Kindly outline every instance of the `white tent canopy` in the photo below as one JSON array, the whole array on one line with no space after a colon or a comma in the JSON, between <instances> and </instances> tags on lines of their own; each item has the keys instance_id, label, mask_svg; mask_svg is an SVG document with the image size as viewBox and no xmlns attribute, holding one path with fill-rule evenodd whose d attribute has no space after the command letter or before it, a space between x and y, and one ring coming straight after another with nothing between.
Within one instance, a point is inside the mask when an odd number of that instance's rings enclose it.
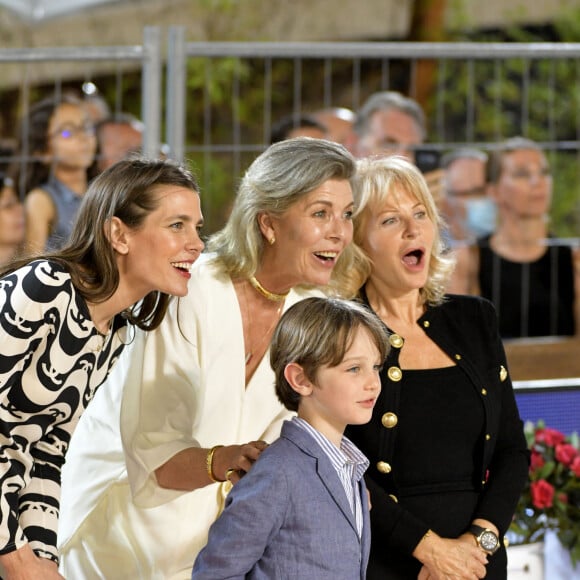
<instances>
[{"instance_id":1,"label":"white tent canopy","mask_svg":"<svg viewBox=\"0 0 580 580\"><path fill-rule=\"evenodd\" d=\"M28 22L38 22L79 11L85 8L96 5L122 1L123 0L0 0L0 7L5 7L16 13L19 17Z\"/></svg>"}]
</instances>

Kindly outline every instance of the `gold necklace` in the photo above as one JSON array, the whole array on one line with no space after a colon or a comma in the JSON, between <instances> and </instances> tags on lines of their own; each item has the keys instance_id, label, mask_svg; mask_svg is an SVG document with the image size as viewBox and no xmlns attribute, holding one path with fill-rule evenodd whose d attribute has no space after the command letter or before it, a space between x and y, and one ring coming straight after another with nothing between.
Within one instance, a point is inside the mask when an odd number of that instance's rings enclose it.
<instances>
[{"instance_id":1,"label":"gold necklace","mask_svg":"<svg viewBox=\"0 0 580 580\"><path fill-rule=\"evenodd\" d=\"M289 291L283 294L274 293L268 290L262 286L255 276L250 276L249 280L252 286L263 296L270 301L279 302L283 301L289 295Z\"/></svg>"},{"instance_id":2,"label":"gold necklace","mask_svg":"<svg viewBox=\"0 0 580 580\"><path fill-rule=\"evenodd\" d=\"M248 349L245 354L245 365L247 366L254 356L254 352L258 352L269 339L274 328L279 321L284 302L281 300L276 312L276 314L273 321L264 334L262 340L252 349L248 339L247 344ZM246 316L246 322L249 323L249 303L247 295L247 287L242 281L243 287L245 307L244 309Z\"/></svg>"}]
</instances>

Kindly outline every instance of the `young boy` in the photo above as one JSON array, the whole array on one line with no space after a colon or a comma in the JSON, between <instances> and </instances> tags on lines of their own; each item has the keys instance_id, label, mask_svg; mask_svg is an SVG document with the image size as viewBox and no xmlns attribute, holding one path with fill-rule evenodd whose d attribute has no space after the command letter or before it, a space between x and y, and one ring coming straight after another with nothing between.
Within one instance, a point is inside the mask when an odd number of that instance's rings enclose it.
<instances>
[{"instance_id":1,"label":"young boy","mask_svg":"<svg viewBox=\"0 0 580 580\"><path fill-rule=\"evenodd\" d=\"M292 306L282 317L275 331L270 349L270 361L276 377L276 394L287 409L297 411L298 416L284 423L280 438L266 449L251 469L230 492L223 513L210 529L208 543L200 553L193 568L192 579L239 579L310 578L320 580L352 580L365 578L370 542L370 535L367 493L363 478L369 460L342 434L347 424L361 424L369 421L380 390L379 371L389 349L386 333L380 321L364 307L349 301L321 298L308 298Z\"/></svg>"}]
</instances>

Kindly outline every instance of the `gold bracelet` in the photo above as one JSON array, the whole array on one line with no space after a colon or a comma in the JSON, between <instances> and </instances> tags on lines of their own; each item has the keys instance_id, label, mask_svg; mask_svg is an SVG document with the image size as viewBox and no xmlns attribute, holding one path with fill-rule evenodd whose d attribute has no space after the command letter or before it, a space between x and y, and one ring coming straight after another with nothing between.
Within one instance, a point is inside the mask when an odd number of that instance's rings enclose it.
<instances>
[{"instance_id":1,"label":"gold bracelet","mask_svg":"<svg viewBox=\"0 0 580 580\"><path fill-rule=\"evenodd\" d=\"M226 480L221 480L216 478L213 471L213 460L214 454L216 450L223 447L223 445L214 445L208 452L206 456L206 467L207 473L209 477L212 482L222 482Z\"/></svg>"}]
</instances>

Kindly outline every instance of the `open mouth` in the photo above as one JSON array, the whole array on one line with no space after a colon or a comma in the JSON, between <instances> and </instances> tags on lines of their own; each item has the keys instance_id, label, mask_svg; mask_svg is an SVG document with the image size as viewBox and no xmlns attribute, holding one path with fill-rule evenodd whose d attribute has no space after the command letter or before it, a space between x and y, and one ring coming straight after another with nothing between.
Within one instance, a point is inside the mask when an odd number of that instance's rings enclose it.
<instances>
[{"instance_id":1,"label":"open mouth","mask_svg":"<svg viewBox=\"0 0 580 580\"><path fill-rule=\"evenodd\" d=\"M192 266L192 263L188 262L172 262L171 265L175 268L181 271L189 273Z\"/></svg>"},{"instance_id":2,"label":"open mouth","mask_svg":"<svg viewBox=\"0 0 580 580\"><path fill-rule=\"evenodd\" d=\"M420 249L416 249L409 252L403 256L402 260L406 265L411 266L415 266L419 265L422 261L424 255L424 251Z\"/></svg>"},{"instance_id":3,"label":"open mouth","mask_svg":"<svg viewBox=\"0 0 580 580\"><path fill-rule=\"evenodd\" d=\"M338 252L333 252L327 251L329 252L314 252L314 255L321 260L327 262L335 262L339 254Z\"/></svg>"}]
</instances>

